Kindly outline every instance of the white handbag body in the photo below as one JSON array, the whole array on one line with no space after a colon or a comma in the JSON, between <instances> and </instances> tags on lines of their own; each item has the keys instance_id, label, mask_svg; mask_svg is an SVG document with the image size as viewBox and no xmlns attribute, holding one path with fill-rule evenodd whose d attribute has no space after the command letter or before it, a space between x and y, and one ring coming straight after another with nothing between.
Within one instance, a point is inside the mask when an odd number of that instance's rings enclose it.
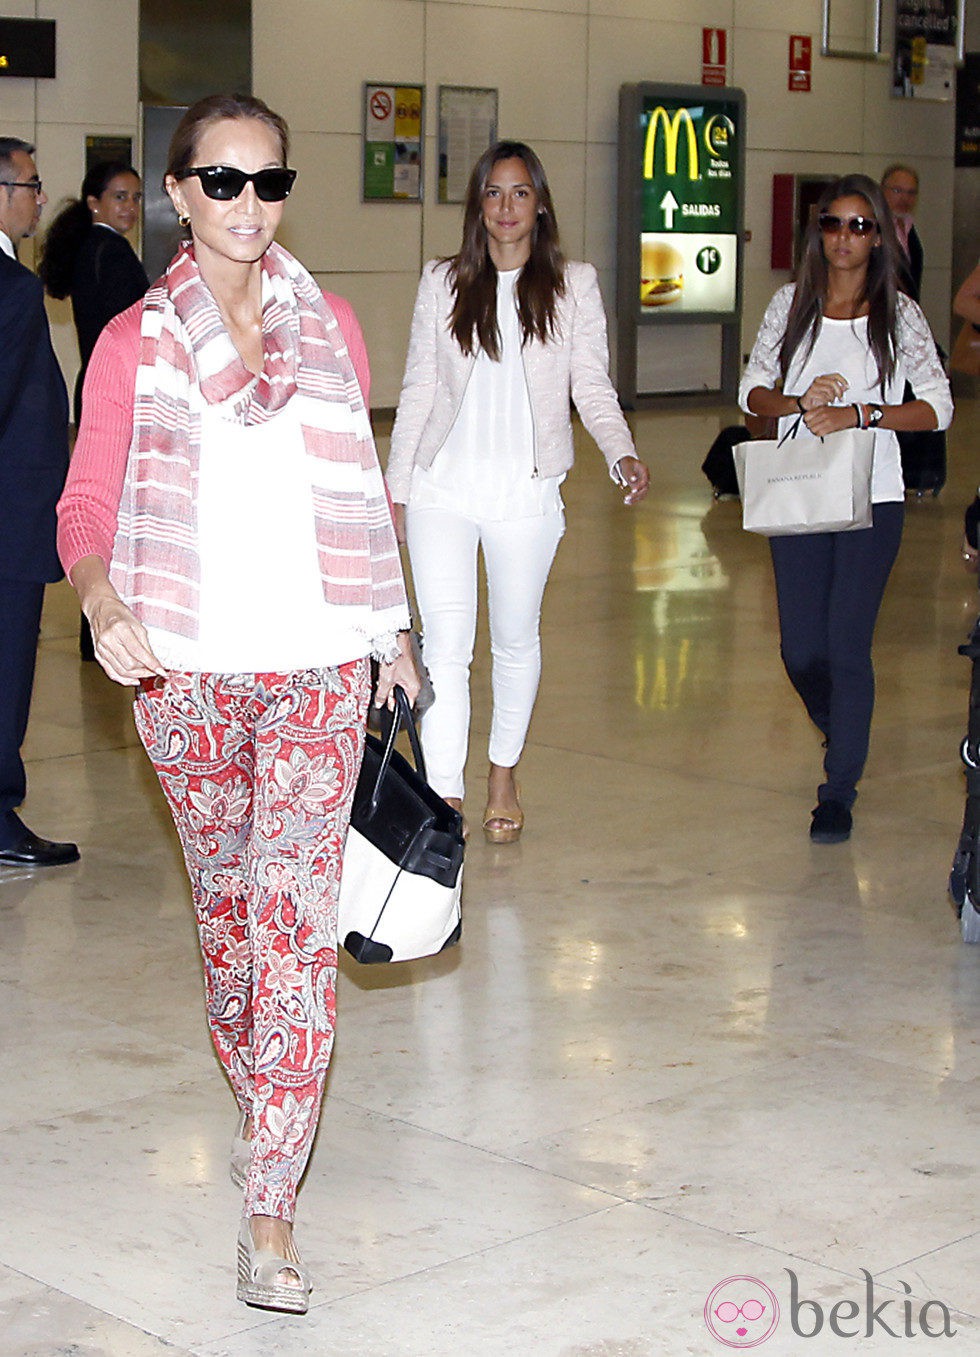
<instances>
[{"instance_id":1,"label":"white handbag body","mask_svg":"<svg viewBox=\"0 0 980 1357\"><path fill-rule=\"evenodd\" d=\"M431 878L407 871L394 863L355 828L351 827L346 841L338 909L338 937L342 945L352 934L391 951L390 963L434 955L458 939L461 928L462 867L453 888L447 888Z\"/></svg>"},{"instance_id":2,"label":"white handbag body","mask_svg":"<svg viewBox=\"0 0 980 1357\"><path fill-rule=\"evenodd\" d=\"M768 536L845 531L870 527L872 522L871 487L875 438L872 430L848 429L819 438L744 441L735 447L734 454L743 508L743 528Z\"/></svg>"}]
</instances>

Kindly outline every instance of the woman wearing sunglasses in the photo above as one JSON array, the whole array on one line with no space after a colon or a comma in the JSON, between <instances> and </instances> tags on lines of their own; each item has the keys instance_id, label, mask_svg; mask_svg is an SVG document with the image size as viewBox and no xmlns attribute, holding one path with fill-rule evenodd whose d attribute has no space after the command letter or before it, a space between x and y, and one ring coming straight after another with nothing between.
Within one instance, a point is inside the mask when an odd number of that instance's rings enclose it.
<instances>
[{"instance_id":1,"label":"woman wearing sunglasses","mask_svg":"<svg viewBox=\"0 0 980 1357\"><path fill-rule=\"evenodd\" d=\"M360 763L372 654L380 663L377 705L387 702L396 681L414 698L419 684L407 647L408 613L395 536L369 423L367 361L360 329L348 303L321 290L301 264L273 241L296 172L287 168L288 129L259 99L215 95L189 108L173 136L165 186L189 238L144 300L111 322L96 346L87 375L81 431L60 513L60 554L92 627L97 658L114 681L136 688L136 726L161 781L180 837L197 913L210 1033L240 1109L230 1171L245 1193L238 1242L238 1297L248 1304L304 1313L311 1285L291 1235L296 1195L317 1124L334 1027L337 889L351 798Z\"/></svg>"},{"instance_id":2,"label":"woman wearing sunglasses","mask_svg":"<svg viewBox=\"0 0 980 1357\"><path fill-rule=\"evenodd\" d=\"M849 175L826 187L807 231L797 282L779 289L767 310L741 383L740 404L745 411L779 419L780 438L799 420L798 437L819 437L852 427L875 430L872 491L874 524L868 529L771 538L783 659L788 675L825 742L824 773L809 831L814 843L835 843L849 839L856 790L867 756L875 691L871 652L874 625L903 530L904 496L897 431L947 428L953 415L950 391L929 326L917 304L897 288L899 249L891 216L878 185L865 175ZM902 401L907 379L916 398Z\"/></svg>"},{"instance_id":3,"label":"woman wearing sunglasses","mask_svg":"<svg viewBox=\"0 0 980 1357\"><path fill-rule=\"evenodd\" d=\"M490 147L474 166L465 198L462 246L456 256L427 263L418 289L403 387L392 437L387 477L399 529L407 538L424 634L425 658L437 697L421 722L426 765L433 786L456 808L461 808L469 728L469 672L477 615L477 554L482 549L487 575L492 657L493 712L484 834L495 845L517 841L525 824L515 776L536 696L540 672L539 616L543 592L565 523L559 486L574 460L569 394L630 505L642 499L649 484L608 376L605 314L594 267L565 260L560 250L556 217L544 169L534 152L523 143L503 142Z\"/></svg>"}]
</instances>

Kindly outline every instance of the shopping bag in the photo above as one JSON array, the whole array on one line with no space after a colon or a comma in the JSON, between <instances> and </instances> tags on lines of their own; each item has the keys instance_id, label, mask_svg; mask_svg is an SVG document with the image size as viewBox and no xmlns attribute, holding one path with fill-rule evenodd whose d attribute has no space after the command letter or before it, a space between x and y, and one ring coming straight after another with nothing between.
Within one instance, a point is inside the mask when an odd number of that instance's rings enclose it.
<instances>
[{"instance_id":1,"label":"shopping bag","mask_svg":"<svg viewBox=\"0 0 980 1357\"><path fill-rule=\"evenodd\" d=\"M358 961L365 964L401 961L432 955L458 942L461 934L461 900L463 853L462 816L431 789L425 779L424 762L406 693L395 687L396 714L386 741L367 734L364 758L354 795L350 827L345 846L338 909L338 942ZM393 748L400 727L408 732L415 768Z\"/></svg>"},{"instance_id":2,"label":"shopping bag","mask_svg":"<svg viewBox=\"0 0 980 1357\"><path fill-rule=\"evenodd\" d=\"M768 536L844 531L872 526L871 485L875 435L871 430L848 429L819 438L795 438L800 419L781 440L756 440L736 445L734 453L743 507L743 528Z\"/></svg>"}]
</instances>

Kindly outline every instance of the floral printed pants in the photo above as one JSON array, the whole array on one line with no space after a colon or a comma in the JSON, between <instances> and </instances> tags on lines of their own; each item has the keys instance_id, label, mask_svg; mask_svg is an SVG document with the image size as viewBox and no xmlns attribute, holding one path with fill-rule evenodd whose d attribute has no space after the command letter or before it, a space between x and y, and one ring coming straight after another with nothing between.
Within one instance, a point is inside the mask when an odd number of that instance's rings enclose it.
<instances>
[{"instance_id":1,"label":"floral printed pants","mask_svg":"<svg viewBox=\"0 0 980 1357\"><path fill-rule=\"evenodd\" d=\"M369 679L366 659L341 666L286 674L175 674L143 684L135 706L136 726L170 805L190 877L203 956L207 1013L213 1042L241 1109L253 1118L252 1154L245 1195L245 1211L292 1221L298 1184L311 1151L331 1052L335 1018L337 901L343 847L362 754Z\"/></svg>"}]
</instances>

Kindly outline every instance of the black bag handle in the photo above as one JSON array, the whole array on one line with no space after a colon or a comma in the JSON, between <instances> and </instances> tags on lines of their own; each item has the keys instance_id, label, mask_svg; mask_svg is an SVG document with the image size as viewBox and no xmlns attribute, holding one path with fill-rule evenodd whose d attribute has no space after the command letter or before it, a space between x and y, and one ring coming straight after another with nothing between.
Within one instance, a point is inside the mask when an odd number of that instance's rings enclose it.
<instances>
[{"instance_id":1,"label":"black bag handle","mask_svg":"<svg viewBox=\"0 0 980 1357\"><path fill-rule=\"evenodd\" d=\"M802 410L797 416L793 423L777 442L777 449L780 448L787 438L795 439L800 425L803 420Z\"/></svg>"},{"instance_id":2,"label":"black bag handle","mask_svg":"<svg viewBox=\"0 0 980 1357\"><path fill-rule=\"evenodd\" d=\"M372 812L376 811L380 797L380 789L388 768L399 730L403 728L407 731L416 770L422 780L426 781L424 757L407 695L401 685L395 684L392 691L395 699L395 710L392 718L383 755L371 797L370 803Z\"/></svg>"}]
</instances>

